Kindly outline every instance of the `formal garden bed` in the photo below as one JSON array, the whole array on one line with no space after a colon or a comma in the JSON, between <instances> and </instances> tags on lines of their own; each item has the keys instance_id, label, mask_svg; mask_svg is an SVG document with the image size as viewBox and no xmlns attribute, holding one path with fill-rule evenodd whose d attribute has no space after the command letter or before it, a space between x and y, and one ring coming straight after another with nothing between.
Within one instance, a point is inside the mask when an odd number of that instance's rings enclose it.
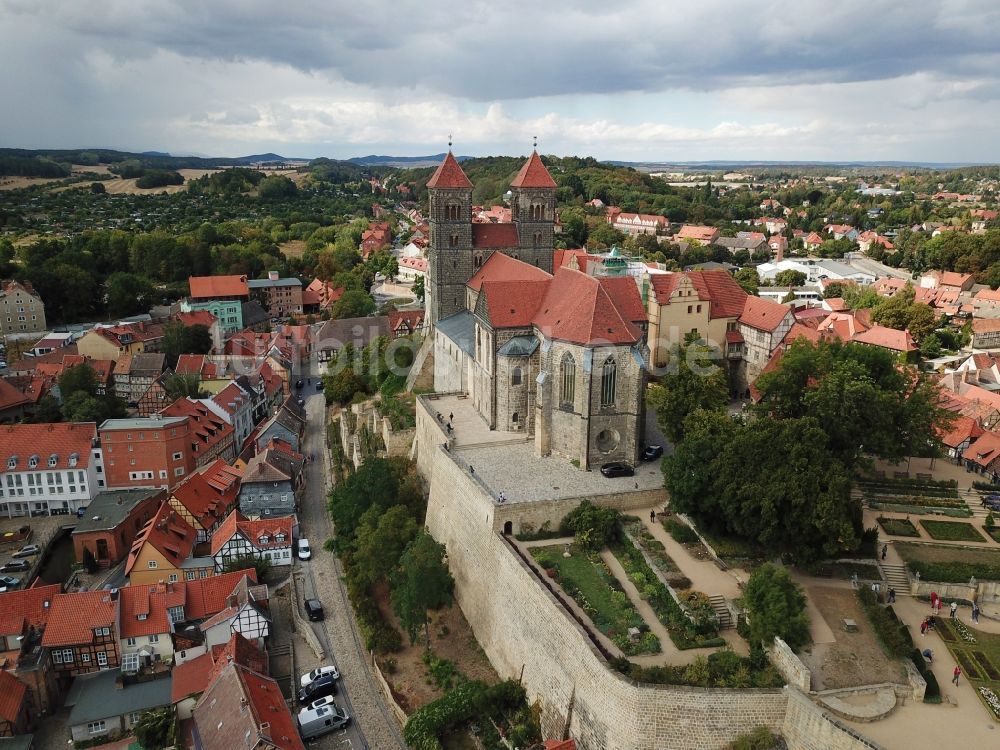
<instances>
[{"instance_id":1,"label":"formal garden bed","mask_svg":"<svg viewBox=\"0 0 1000 750\"><path fill-rule=\"evenodd\" d=\"M914 525L909 519L888 518L880 515L877 519L879 524L888 535L894 536L919 537L920 533Z\"/></svg>"},{"instance_id":2,"label":"formal garden bed","mask_svg":"<svg viewBox=\"0 0 1000 750\"><path fill-rule=\"evenodd\" d=\"M981 549L940 545L897 542L894 547L914 574L919 573L921 580L948 583L966 583L973 577L982 580L1000 581L1000 551L987 548Z\"/></svg>"},{"instance_id":3,"label":"formal garden bed","mask_svg":"<svg viewBox=\"0 0 1000 750\"><path fill-rule=\"evenodd\" d=\"M679 597L685 604L683 608L673 597L667 587L654 572L639 549L627 537L610 548L644 600L648 602L657 617L667 630L673 643L681 650L695 648L725 646L725 640L719 637L715 614L705 593L688 590L677 592Z\"/></svg>"},{"instance_id":4,"label":"formal garden bed","mask_svg":"<svg viewBox=\"0 0 1000 750\"><path fill-rule=\"evenodd\" d=\"M985 538L975 527L968 523L920 519L920 524L932 539L946 541L962 541L985 542Z\"/></svg>"},{"instance_id":5,"label":"formal garden bed","mask_svg":"<svg viewBox=\"0 0 1000 750\"><path fill-rule=\"evenodd\" d=\"M960 621L947 618L939 618L937 631L967 678L976 689L976 693L995 719L1000 719L1000 703L997 699L1000 694L1000 635L978 630Z\"/></svg>"},{"instance_id":6,"label":"formal garden bed","mask_svg":"<svg viewBox=\"0 0 1000 750\"><path fill-rule=\"evenodd\" d=\"M674 515L668 515L660 522L666 532L698 560L710 560L712 556L693 529L678 517Z\"/></svg>"},{"instance_id":7,"label":"formal garden bed","mask_svg":"<svg viewBox=\"0 0 1000 750\"><path fill-rule=\"evenodd\" d=\"M867 505L872 509L884 511L917 515L940 515L961 518L967 518L973 516L973 512L966 504L943 506L935 504L904 504L901 499L890 499L884 498L876 499L866 498Z\"/></svg>"},{"instance_id":8,"label":"formal garden bed","mask_svg":"<svg viewBox=\"0 0 1000 750\"><path fill-rule=\"evenodd\" d=\"M661 649L659 639L649 631L648 625L629 600L621 585L595 551L587 554L575 545L569 557L563 557L563 545L531 548L530 552L536 561L584 611L599 631L603 633L627 656L659 653ZM633 641L629 635L630 627L640 631L639 640Z\"/></svg>"},{"instance_id":9,"label":"formal garden bed","mask_svg":"<svg viewBox=\"0 0 1000 750\"><path fill-rule=\"evenodd\" d=\"M623 527L628 534L646 554L656 568L663 576L671 587L677 590L690 588L691 582L683 573L674 560L667 552L662 542L655 538L642 522L635 517L625 516L623 520Z\"/></svg>"},{"instance_id":10,"label":"formal garden bed","mask_svg":"<svg viewBox=\"0 0 1000 750\"><path fill-rule=\"evenodd\" d=\"M883 576L874 562L870 564L866 563L845 561L832 561L819 563L806 570L819 577L852 580L856 576L858 580L867 581L881 581Z\"/></svg>"},{"instance_id":11,"label":"formal garden bed","mask_svg":"<svg viewBox=\"0 0 1000 750\"><path fill-rule=\"evenodd\" d=\"M857 480L857 484L864 493L899 495L910 495L949 498L958 498L958 489L956 480L906 479L892 479L882 478L868 479L862 478Z\"/></svg>"}]
</instances>

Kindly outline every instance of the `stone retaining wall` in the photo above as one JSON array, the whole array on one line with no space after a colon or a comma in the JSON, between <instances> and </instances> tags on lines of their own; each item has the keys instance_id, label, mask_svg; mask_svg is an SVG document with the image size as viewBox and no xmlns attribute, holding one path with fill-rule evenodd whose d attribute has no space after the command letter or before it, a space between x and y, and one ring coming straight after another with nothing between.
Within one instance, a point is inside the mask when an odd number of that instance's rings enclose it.
<instances>
[{"instance_id":1,"label":"stone retaining wall","mask_svg":"<svg viewBox=\"0 0 1000 750\"><path fill-rule=\"evenodd\" d=\"M787 710L781 732L790 750L884 750L881 746L867 739L847 725L842 723L818 707L798 689L787 687Z\"/></svg>"},{"instance_id":2,"label":"stone retaining wall","mask_svg":"<svg viewBox=\"0 0 1000 750\"><path fill-rule=\"evenodd\" d=\"M780 637L775 637L773 645L769 651L769 655L772 663L787 683L805 692L809 692L811 688L811 674L809 669L795 654L789 646Z\"/></svg>"}]
</instances>

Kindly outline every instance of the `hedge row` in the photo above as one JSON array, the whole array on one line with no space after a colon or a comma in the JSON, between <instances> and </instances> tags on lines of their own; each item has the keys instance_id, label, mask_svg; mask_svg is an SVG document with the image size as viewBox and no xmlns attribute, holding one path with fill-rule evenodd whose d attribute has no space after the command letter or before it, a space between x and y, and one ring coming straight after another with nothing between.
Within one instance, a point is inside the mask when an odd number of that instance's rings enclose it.
<instances>
[{"instance_id":1,"label":"hedge row","mask_svg":"<svg viewBox=\"0 0 1000 750\"><path fill-rule=\"evenodd\" d=\"M906 564L912 572L919 573L921 580L945 583L966 583L973 577L980 580L1000 581L1000 564L992 564L957 562L937 562L917 561L909 560Z\"/></svg>"},{"instance_id":2,"label":"hedge row","mask_svg":"<svg viewBox=\"0 0 1000 750\"><path fill-rule=\"evenodd\" d=\"M465 682L447 694L415 711L409 718L404 728L403 735L408 747L414 750L444 750L439 738L446 730L474 718L498 718L505 712L515 709L526 700L525 690L517 681L508 680L491 687L480 681Z\"/></svg>"},{"instance_id":3,"label":"hedge row","mask_svg":"<svg viewBox=\"0 0 1000 750\"><path fill-rule=\"evenodd\" d=\"M908 656L914 647L914 643L907 627L901 623L891 606L885 607L879 604L874 593L869 589L863 588L858 590L858 595L861 605L886 653L890 656L902 658Z\"/></svg>"},{"instance_id":4,"label":"hedge row","mask_svg":"<svg viewBox=\"0 0 1000 750\"><path fill-rule=\"evenodd\" d=\"M918 671L927 683L924 699L924 703L938 704L942 702L942 697L940 687L932 671L928 668L925 660L920 650L914 647L910 655L911 660Z\"/></svg>"}]
</instances>

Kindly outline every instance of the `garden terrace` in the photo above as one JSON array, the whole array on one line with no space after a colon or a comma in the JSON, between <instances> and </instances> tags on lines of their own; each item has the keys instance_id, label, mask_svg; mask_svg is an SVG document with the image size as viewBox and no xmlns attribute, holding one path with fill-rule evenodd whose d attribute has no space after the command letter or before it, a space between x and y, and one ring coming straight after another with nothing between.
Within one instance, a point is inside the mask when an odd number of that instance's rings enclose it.
<instances>
[{"instance_id":1,"label":"garden terrace","mask_svg":"<svg viewBox=\"0 0 1000 750\"><path fill-rule=\"evenodd\" d=\"M1000 635L982 631L967 625L959 620L940 618L937 628L939 634L958 664L960 664L965 677L976 687L976 693L994 718L1000 719L1000 649Z\"/></svg>"},{"instance_id":2,"label":"garden terrace","mask_svg":"<svg viewBox=\"0 0 1000 750\"><path fill-rule=\"evenodd\" d=\"M927 520L920 520L920 524L931 538L935 540L985 542L985 538L977 531L975 527L968 523Z\"/></svg>"},{"instance_id":3,"label":"garden terrace","mask_svg":"<svg viewBox=\"0 0 1000 750\"><path fill-rule=\"evenodd\" d=\"M1000 550L985 548L974 548L951 545L941 545L898 542L893 545L911 571L919 574L924 581L951 583L966 583L973 577L982 580L1000 581Z\"/></svg>"},{"instance_id":4,"label":"garden terrace","mask_svg":"<svg viewBox=\"0 0 1000 750\"><path fill-rule=\"evenodd\" d=\"M909 519L901 519L879 516L877 520L879 524L887 534L893 536L920 537L920 533L914 525Z\"/></svg>"}]
</instances>

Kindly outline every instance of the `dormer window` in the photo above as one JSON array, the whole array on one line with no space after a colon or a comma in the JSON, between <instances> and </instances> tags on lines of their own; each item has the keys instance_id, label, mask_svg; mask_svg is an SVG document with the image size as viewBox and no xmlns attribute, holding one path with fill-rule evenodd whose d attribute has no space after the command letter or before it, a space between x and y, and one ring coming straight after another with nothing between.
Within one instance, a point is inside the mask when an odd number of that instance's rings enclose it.
<instances>
[{"instance_id":1,"label":"dormer window","mask_svg":"<svg viewBox=\"0 0 1000 750\"><path fill-rule=\"evenodd\" d=\"M53 468L57 466L58 462L58 454L51 454L48 460L48 467Z\"/></svg>"},{"instance_id":2,"label":"dormer window","mask_svg":"<svg viewBox=\"0 0 1000 750\"><path fill-rule=\"evenodd\" d=\"M266 544L270 543L270 537L266 534L261 534L263 535L259 536L258 541L261 544Z\"/></svg>"},{"instance_id":3,"label":"dormer window","mask_svg":"<svg viewBox=\"0 0 1000 750\"><path fill-rule=\"evenodd\" d=\"M39 457L36 453L29 458L28 467L29 469L33 469L37 467L39 462Z\"/></svg>"},{"instance_id":4,"label":"dormer window","mask_svg":"<svg viewBox=\"0 0 1000 750\"><path fill-rule=\"evenodd\" d=\"M7 464L8 470L12 470L16 468L18 459L16 455L9 457Z\"/></svg>"},{"instance_id":5,"label":"dormer window","mask_svg":"<svg viewBox=\"0 0 1000 750\"><path fill-rule=\"evenodd\" d=\"M137 614L137 620L141 621L145 621L147 618L147 614L143 613L139 613L141 614Z\"/></svg>"},{"instance_id":6,"label":"dormer window","mask_svg":"<svg viewBox=\"0 0 1000 750\"><path fill-rule=\"evenodd\" d=\"M79 453L72 453L69 458L69 467L76 467L79 459Z\"/></svg>"},{"instance_id":7,"label":"dormer window","mask_svg":"<svg viewBox=\"0 0 1000 750\"><path fill-rule=\"evenodd\" d=\"M283 533L279 533L275 535L275 542L277 543L281 543L285 542L286 537Z\"/></svg>"}]
</instances>

